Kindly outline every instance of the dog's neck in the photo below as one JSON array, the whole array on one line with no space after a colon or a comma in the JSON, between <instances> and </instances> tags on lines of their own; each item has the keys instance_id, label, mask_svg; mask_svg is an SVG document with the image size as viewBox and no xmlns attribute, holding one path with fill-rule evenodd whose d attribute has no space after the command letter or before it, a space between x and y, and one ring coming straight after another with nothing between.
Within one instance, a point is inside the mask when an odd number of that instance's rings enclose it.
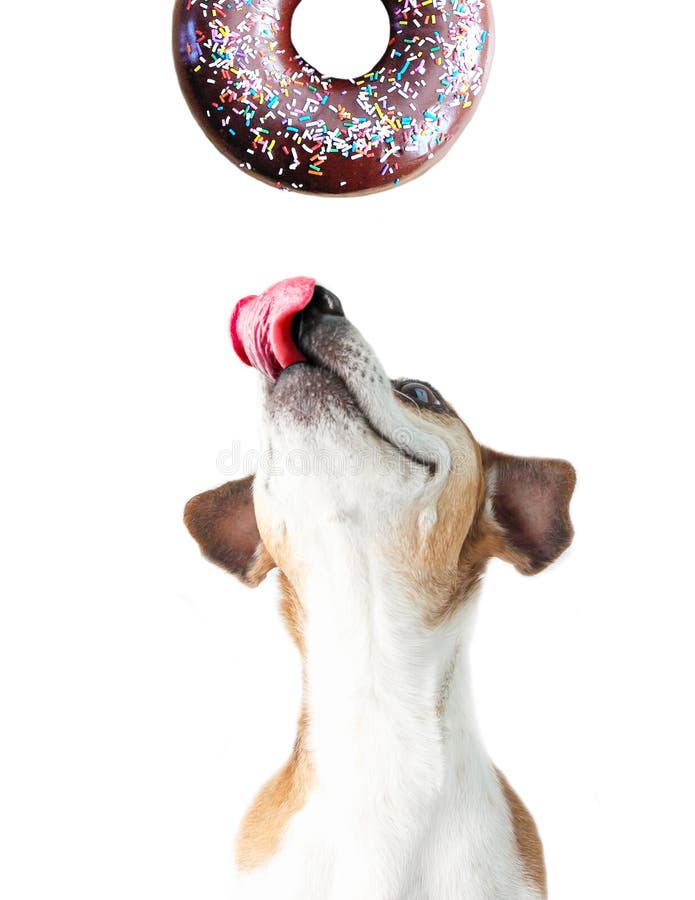
<instances>
[{"instance_id":1,"label":"dog's neck","mask_svg":"<svg viewBox=\"0 0 695 900\"><path fill-rule=\"evenodd\" d=\"M472 706L468 669L468 647L476 609L475 597L468 597L448 621L432 628L423 614L427 598L418 597L385 565L354 548L339 555L329 550L305 580L298 597L302 610L301 643L304 655L305 693L300 742L311 764L305 821L310 846L322 845L333 869L333 885L346 885L344 897L372 896L374 884L392 885L396 897L398 885L415 884L431 853L446 853L444 839L432 834L453 834L465 844L471 840L511 847L509 820L496 773L478 738ZM298 860L306 852L290 842L287 856ZM483 851L478 865L487 866L490 853ZM504 878L516 878L497 863Z\"/></svg>"},{"instance_id":2,"label":"dog's neck","mask_svg":"<svg viewBox=\"0 0 695 900\"><path fill-rule=\"evenodd\" d=\"M306 741L321 789L354 805L362 796L371 803L376 791L394 803L413 802L421 806L437 796L453 757L449 750L452 732L456 733L457 758L469 743L461 740L464 731L471 740L476 735L468 677L468 647L476 609L475 597L469 597L449 620L435 627L427 623L428 598L421 595L378 556L361 544L328 540L300 590L299 599L305 613L304 636L307 726Z\"/></svg>"},{"instance_id":3,"label":"dog's neck","mask_svg":"<svg viewBox=\"0 0 695 900\"><path fill-rule=\"evenodd\" d=\"M272 887L292 897L352 900L356 897L418 900L425 896L455 897L461 889L474 900L492 896L526 900L539 894L526 888L503 785L478 736L470 690L468 651L477 605L475 594L468 594L445 621L428 625L426 598L362 542L339 542L329 528L310 566L303 567L297 591L283 575L284 613L304 658L304 708L294 755L284 772L266 789L241 834L240 864L279 857L269 871ZM269 896L269 885L259 873L259 896ZM270 822L275 837L267 840Z\"/></svg>"}]
</instances>

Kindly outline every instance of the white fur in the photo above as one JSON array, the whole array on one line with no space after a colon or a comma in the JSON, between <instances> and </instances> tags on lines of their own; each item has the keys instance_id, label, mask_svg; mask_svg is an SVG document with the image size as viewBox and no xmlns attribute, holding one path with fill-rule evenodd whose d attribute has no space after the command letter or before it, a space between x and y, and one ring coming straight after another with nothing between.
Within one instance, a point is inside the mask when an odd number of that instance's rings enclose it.
<instances>
[{"instance_id":1,"label":"white fur","mask_svg":"<svg viewBox=\"0 0 695 900\"><path fill-rule=\"evenodd\" d=\"M287 371L275 389L267 388L264 397L263 438L274 468L256 477L255 491L257 515L266 544L289 549L290 558L279 562L298 590L306 614L308 745L316 775L307 804L290 822L277 855L261 869L239 878L238 900L539 900L523 873L515 843L511 815L495 771L478 736L470 693L468 650L477 601L471 597L448 622L433 628L424 621L423 598L416 595L397 556L405 529L419 530L424 535L437 525L437 499L446 482L449 451L445 442L396 402L369 347L346 325L346 341L368 353L377 384L347 371L336 372L344 386L335 385L320 371L307 367ZM287 456L300 450L309 461L333 452L341 472L289 472ZM427 459L437 458L438 468L434 477L420 464L402 461L401 446ZM346 384L364 416L340 402ZM379 464L365 461L365 450L379 454ZM366 420L391 442L382 440L365 424Z\"/></svg>"},{"instance_id":2,"label":"white fur","mask_svg":"<svg viewBox=\"0 0 695 900\"><path fill-rule=\"evenodd\" d=\"M494 769L477 734L470 693L468 647L477 601L471 598L450 622L435 629L425 626L418 601L372 550L381 538L369 529L372 508L385 508L388 491L375 484L362 485L361 503L344 495L342 507L328 506L325 479L305 482L292 503L285 495L281 528L292 546L312 546L311 561L300 595L307 614L308 746L316 771L316 785L304 810L292 819L279 854L266 868L241 880L242 899L279 897L304 900L538 900L521 872L509 811Z\"/></svg>"},{"instance_id":3,"label":"white fur","mask_svg":"<svg viewBox=\"0 0 695 900\"><path fill-rule=\"evenodd\" d=\"M308 610L309 744L318 780L306 808L292 819L279 854L264 869L240 880L242 900L280 897L292 900L535 900L540 896L531 889L521 870L508 808L493 767L478 737L471 702L467 655L475 601L470 602L448 626L426 633L412 612L411 603L391 591L383 572L362 568L365 561L355 549L341 544L304 597ZM362 570L358 583L350 575Z\"/></svg>"}]
</instances>

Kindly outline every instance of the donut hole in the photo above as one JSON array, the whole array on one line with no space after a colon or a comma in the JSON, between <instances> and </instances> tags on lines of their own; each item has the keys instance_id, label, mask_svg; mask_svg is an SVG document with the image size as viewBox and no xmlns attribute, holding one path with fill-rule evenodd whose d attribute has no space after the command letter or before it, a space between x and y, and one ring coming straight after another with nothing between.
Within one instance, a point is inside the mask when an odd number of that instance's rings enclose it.
<instances>
[{"instance_id":1,"label":"donut hole","mask_svg":"<svg viewBox=\"0 0 695 900\"><path fill-rule=\"evenodd\" d=\"M291 23L291 39L299 55L322 75L334 78L355 79L373 70L385 53L390 39L391 28L388 13L382 0L301 0L294 13Z\"/></svg>"}]
</instances>

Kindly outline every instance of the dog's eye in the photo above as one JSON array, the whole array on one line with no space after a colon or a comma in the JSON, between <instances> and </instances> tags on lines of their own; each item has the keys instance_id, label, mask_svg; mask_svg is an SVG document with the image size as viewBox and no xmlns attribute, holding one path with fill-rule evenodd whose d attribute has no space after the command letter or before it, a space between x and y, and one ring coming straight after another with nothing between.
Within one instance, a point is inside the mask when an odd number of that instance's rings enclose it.
<instances>
[{"instance_id":1,"label":"dog's eye","mask_svg":"<svg viewBox=\"0 0 695 900\"><path fill-rule=\"evenodd\" d=\"M434 391L429 386L419 382L412 381L404 383L397 388L398 392L413 400L420 405L438 406L442 405L441 401Z\"/></svg>"}]
</instances>

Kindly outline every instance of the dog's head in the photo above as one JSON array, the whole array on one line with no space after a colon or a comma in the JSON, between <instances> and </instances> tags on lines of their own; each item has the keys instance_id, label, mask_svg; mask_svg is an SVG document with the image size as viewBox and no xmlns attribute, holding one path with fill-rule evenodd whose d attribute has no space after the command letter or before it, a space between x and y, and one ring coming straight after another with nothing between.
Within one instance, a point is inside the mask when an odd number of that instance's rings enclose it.
<instances>
[{"instance_id":1,"label":"dog's head","mask_svg":"<svg viewBox=\"0 0 695 900\"><path fill-rule=\"evenodd\" d=\"M378 560L382 570L426 601L428 616L437 619L451 611L473 589L489 558L496 556L511 562L524 574L538 573L567 549L573 535L568 509L575 482L574 469L565 461L503 455L481 446L448 402L429 383L413 379L389 380L373 350L345 316L338 298L309 279L290 279L258 297L242 301L233 319L233 336L238 355L262 372L264 464L254 477L231 483L193 498L186 507L185 522L206 556L253 586L277 565L300 593L310 568L322 563L330 567L332 552L348 555L357 564Z\"/></svg>"}]
</instances>

